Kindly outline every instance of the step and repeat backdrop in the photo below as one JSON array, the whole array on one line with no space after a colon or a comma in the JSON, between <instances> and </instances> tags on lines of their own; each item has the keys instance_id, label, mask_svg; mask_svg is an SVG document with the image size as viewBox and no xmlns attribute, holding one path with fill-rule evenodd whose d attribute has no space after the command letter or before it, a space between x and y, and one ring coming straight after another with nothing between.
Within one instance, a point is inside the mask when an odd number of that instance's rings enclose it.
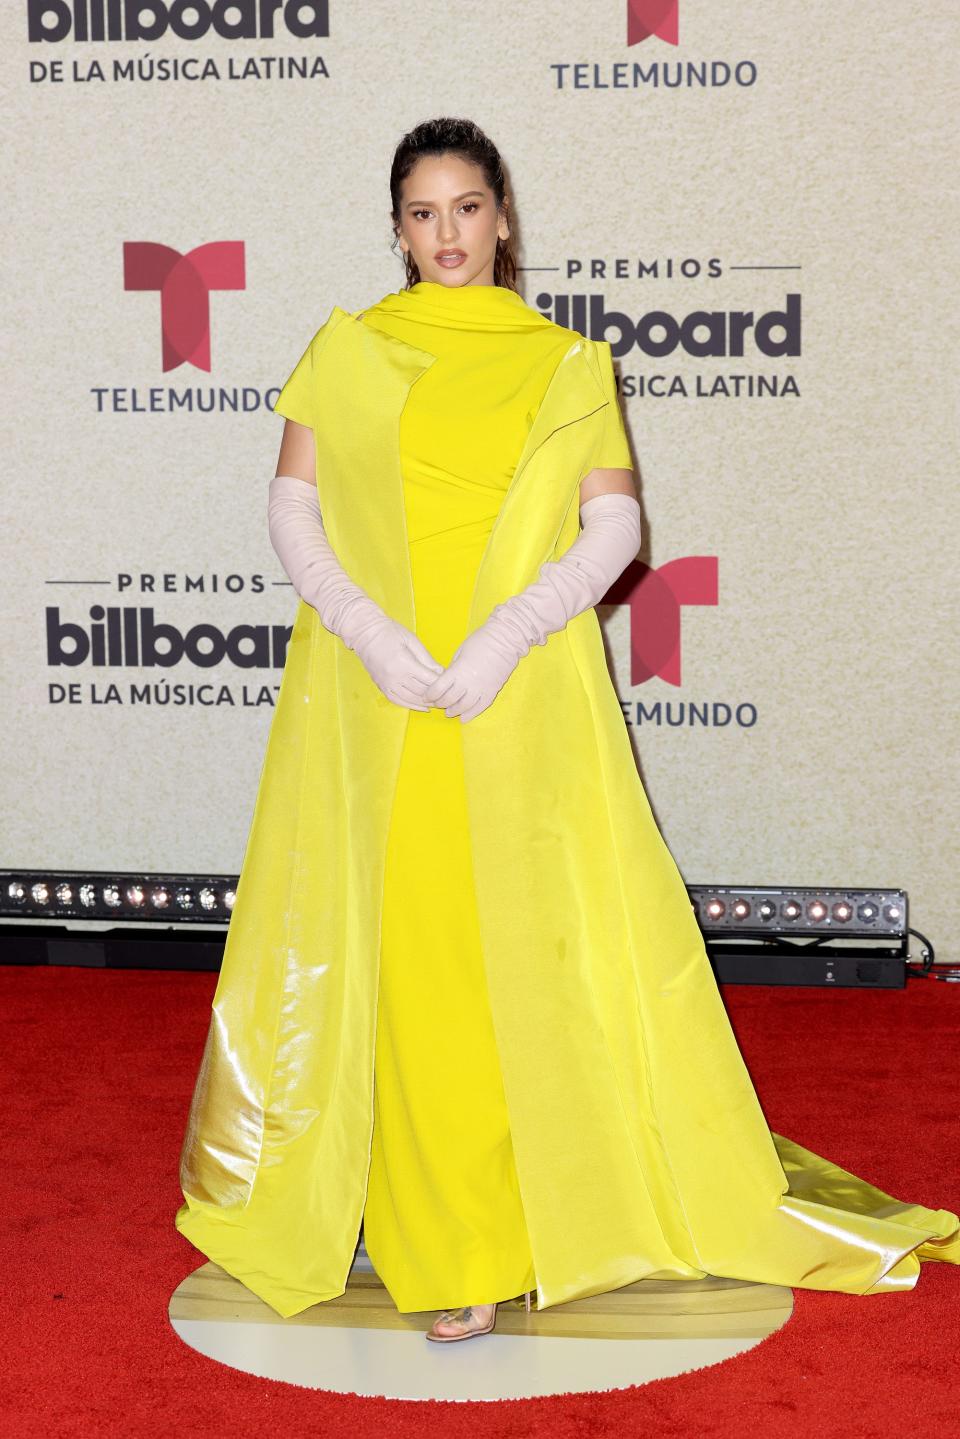
<instances>
[{"instance_id":1,"label":"step and repeat backdrop","mask_svg":"<svg viewBox=\"0 0 960 1439\"><path fill-rule=\"evenodd\" d=\"M390 226L388 172L395 144L417 122L446 113L474 118L503 150L515 207L525 300L562 323L613 345L646 526L643 550L600 610L617 690L653 810L688 883L901 885L911 893L912 921L946 949L954 918L952 670L956 529L955 96L942 66L960 38L954 10L939 0L876 4L610 0L450 5L448 0L273 0L8 0L0 17L6 100L4 292L8 339L4 392L4 797L1 865L238 872L297 601L268 542L265 501L284 424L270 406L331 305L356 310L405 285Z\"/></svg>"}]
</instances>

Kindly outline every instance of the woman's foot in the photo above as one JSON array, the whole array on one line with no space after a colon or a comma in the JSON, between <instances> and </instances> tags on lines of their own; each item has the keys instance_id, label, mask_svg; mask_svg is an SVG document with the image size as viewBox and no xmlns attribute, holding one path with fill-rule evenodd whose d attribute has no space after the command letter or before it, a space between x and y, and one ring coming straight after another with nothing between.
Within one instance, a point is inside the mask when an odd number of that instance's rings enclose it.
<instances>
[{"instance_id":1,"label":"woman's foot","mask_svg":"<svg viewBox=\"0 0 960 1439\"><path fill-rule=\"evenodd\" d=\"M456 1309L443 1311L426 1335L428 1339L448 1342L462 1339L489 1332L494 1328L497 1304L487 1304L463 1306Z\"/></svg>"}]
</instances>

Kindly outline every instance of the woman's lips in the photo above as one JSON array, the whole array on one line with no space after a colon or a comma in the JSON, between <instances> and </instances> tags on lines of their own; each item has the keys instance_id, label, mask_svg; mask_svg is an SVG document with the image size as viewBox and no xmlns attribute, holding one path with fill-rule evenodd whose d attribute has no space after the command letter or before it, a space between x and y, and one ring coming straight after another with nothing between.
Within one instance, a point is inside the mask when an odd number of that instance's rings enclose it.
<instances>
[{"instance_id":1,"label":"woman's lips","mask_svg":"<svg viewBox=\"0 0 960 1439\"><path fill-rule=\"evenodd\" d=\"M435 258L437 262L447 268L455 268L464 262L466 258L465 252L459 251L448 251L436 253Z\"/></svg>"}]
</instances>

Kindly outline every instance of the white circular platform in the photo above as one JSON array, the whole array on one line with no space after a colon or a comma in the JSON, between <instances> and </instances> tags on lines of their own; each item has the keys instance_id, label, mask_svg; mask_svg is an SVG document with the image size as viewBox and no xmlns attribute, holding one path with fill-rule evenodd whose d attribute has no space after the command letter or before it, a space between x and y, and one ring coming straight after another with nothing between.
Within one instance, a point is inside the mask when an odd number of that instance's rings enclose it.
<instances>
[{"instance_id":1,"label":"white circular platform","mask_svg":"<svg viewBox=\"0 0 960 1439\"><path fill-rule=\"evenodd\" d=\"M723 1362L755 1346L790 1319L794 1300L791 1289L722 1278L668 1282L649 1280L527 1315L521 1299L500 1304L493 1333L450 1344L429 1343L424 1336L438 1311L400 1315L360 1246L344 1294L285 1320L215 1264L208 1263L187 1277L172 1295L168 1312L173 1329L185 1343L213 1360L254 1375L342 1394L412 1400L493 1401L627 1387Z\"/></svg>"}]
</instances>

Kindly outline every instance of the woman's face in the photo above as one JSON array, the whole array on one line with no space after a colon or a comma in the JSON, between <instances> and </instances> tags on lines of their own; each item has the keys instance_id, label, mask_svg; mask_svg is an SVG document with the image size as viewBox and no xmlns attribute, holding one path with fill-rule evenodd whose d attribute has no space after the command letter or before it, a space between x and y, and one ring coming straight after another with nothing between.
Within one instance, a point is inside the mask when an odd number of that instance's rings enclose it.
<instances>
[{"instance_id":1,"label":"woman's face","mask_svg":"<svg viewBox=\"0 0 960 1439\"><path fill-rule=\"evenodd\" d=\"M470 284L493 284L497 236L504 239L510 234L505 211L498 213L494 193L486 184L480 167L451 153L421 158L402 185L399 221L399 242L402 253L411 253L422 279L454 287ZM454 252L449 260L443 260L443 252Z\"/></svg>"}]
</instances>

